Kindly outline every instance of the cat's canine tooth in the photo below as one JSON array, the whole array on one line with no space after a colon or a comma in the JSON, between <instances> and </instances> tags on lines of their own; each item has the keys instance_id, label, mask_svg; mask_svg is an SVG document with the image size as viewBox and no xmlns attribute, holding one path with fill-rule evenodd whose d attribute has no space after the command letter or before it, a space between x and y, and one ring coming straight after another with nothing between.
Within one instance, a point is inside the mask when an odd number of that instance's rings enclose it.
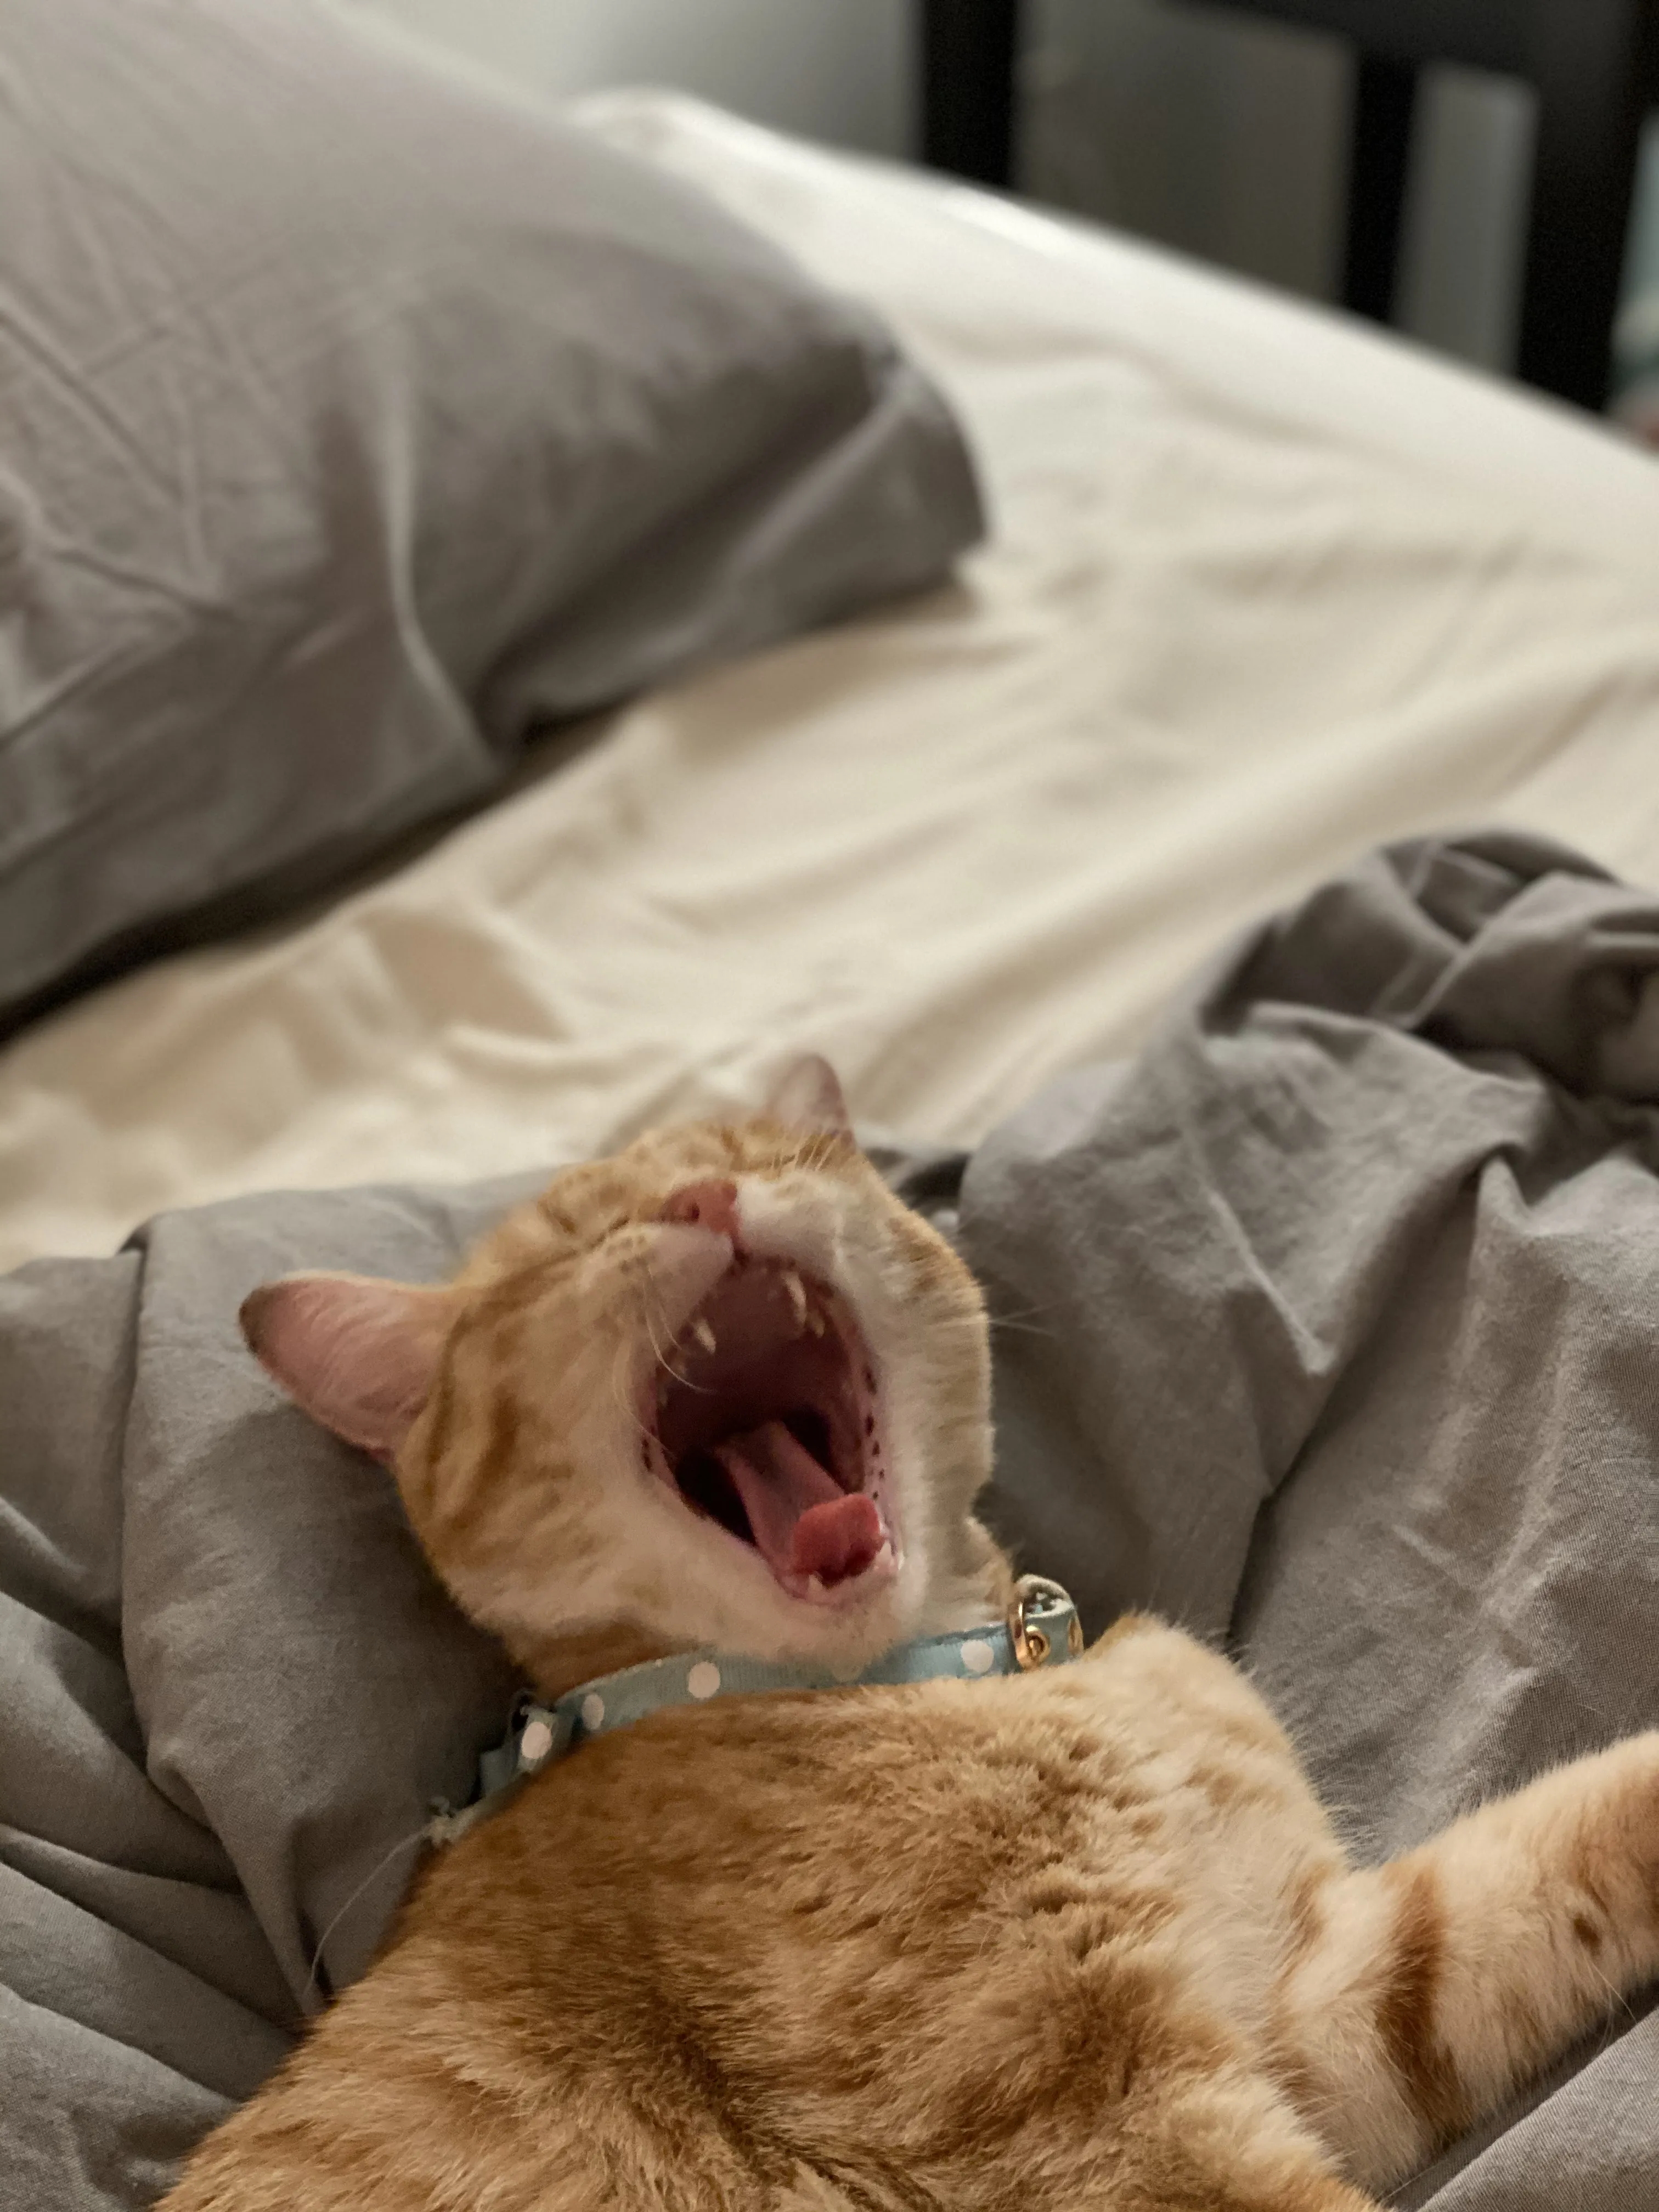
<instances>
[{"instance_id":1,"label":"cat's canine tooth","mask_svg":"<svg viewBox=\"0 0 1659 2212\"><path fill-rule=\"evenodd\" d=\"M806 1325L814 1336L820 1337L824 1334L825 1323L823 1315L814 1308L808 1312L806 1318Z\"/></svg>"},{"instance_id":2,"label":"cat's canine tooth","mask_svg":"<svg viewBox=\"0 0 1659 2212\"><path fill-rule=\"evenodd\" d=\"M699 1316L692 1324L692 1333L706 1352L712 1355L717 1350L717 1340L712 1327L705 1317Z\"/></svg>"},{"instance_id":3,"label":"cat's canine tooth","mask_svg":"<svg viewBox=\"0 0 1659 2212\"><path fill-rule=\"evenodd\" d=\"M810 1594L818 1598L827 1595L827 1588L822 1577L815 1573L809 1576L807 1582L807 1588Z\"/></svg>"},{"instance_id":4,"label":"cat's canine tooth","mask_svg":"<svg viewBox=\"0 0 1659 2212\"><path fill-rule=\"evenodd\" d=\"M805 1291L798 1272L790 1268L785 1273L783 1279L793 1311L795 1324L798 1330L806 1323L808 1304Z\"/></svg>"}]
</instances>

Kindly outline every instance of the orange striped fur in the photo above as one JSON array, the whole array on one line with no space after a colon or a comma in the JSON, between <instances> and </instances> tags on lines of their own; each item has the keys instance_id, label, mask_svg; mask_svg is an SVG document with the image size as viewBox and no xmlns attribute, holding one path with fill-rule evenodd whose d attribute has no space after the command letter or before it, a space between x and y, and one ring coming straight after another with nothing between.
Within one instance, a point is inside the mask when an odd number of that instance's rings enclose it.
<instances>
[{"instance_id":1,"label":"orange striped fur","mask_svg":"<svg viewBox=\"0 0 1659 2212\"><path fill-rule=\"evenodd\" d=\"M1278 1725L1241 1672L1173 1628L1130 1618L1074 1667L1009 1680L770 1697L662 1712L556 1765L422 1875L376 1966L331 2008L266 2089L205 2142L166 2204L172 2212L1360 2212L1659 1968L1659 1735L1643 1737L1549 1775L1383 1869L1353 1869ZM860 1657L882 1642L1000 1613L1008 1569L970 1513L989 1466L987 1336L977 1291L947 1246L893 1200L842 1133L770 1119L653 1135L607 1164L571 1171L484 1243L452 1287L424 1292L309 1278L255 1303L249 1331L270 1366L319 1415L392 1462L414 1527L452 1589L550 1692L633 1658L706 1643ZM757 1237L836 1273L878 1352L907 1542L899 1580L869 1619L794 1620L639 1462L633 1392L672 1334L690 1247L659 1225L677 1186L729 1176Z\"/></svg>"}]
</instances>

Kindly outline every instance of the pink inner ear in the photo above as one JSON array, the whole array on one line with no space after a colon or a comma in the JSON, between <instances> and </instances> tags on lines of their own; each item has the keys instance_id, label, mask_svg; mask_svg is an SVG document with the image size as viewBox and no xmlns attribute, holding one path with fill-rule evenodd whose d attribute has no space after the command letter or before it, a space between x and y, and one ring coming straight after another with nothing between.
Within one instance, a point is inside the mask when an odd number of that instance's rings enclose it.
<instances>
[{"instance_id":1,"label":"pink inner ear","mask_svg":"<svg viewBox=\"0 0 1659 2212\"><path fill-rule=\"evenodd\" d=\"M787 1126L817 1131L850 1133L851 1121L838 1077L829 1061L818 1054L805 1054L791 1064L774 1083L763 1111Z\"/></svg>"},{"instance_id":2,"label":"pink inner ear","mask_svg":"<svg viewBox=\"0 0 1659 2212\"><path fill-rule=\"evenodd\" d=\"M311 1417L341 1437L388 1462L394 1456L429 1393L455 1307L453 1292L368 1278L321 1273L286 1277L254 1291L243 1303L240 1316L246 1342L269 1373Z\"/></svg>"}]
</instances>

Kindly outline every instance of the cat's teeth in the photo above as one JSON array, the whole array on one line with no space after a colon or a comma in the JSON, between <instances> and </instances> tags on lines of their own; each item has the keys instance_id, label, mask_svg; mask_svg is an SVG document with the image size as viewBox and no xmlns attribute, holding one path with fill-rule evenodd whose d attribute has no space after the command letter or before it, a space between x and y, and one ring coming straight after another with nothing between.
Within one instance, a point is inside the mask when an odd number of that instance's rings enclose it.
<instances>
[{"instance_id":1,"label":"cat's teeth","mask_svg":"<svg viewBox=\"0 0 1659 2212\"><path fill-rule=\"evenodd\" d=\"M693 1323L692 1333L707 1353L713 1355L717 1348L717 1340L714 1332L706 1318L700 1317Z\"/></svg>"},{"instance_id":2,"label":"cat's teeth","mask_svg":"<svg viewBox=\"0 0 1659 2212\"><path fill-rule=\"evenodd\" d=\"M786 1272L783 1281L793 1307L795 1322L798 1330L805 1323L807 1317L807 1299L805 1291L799 1273L792 1269Z\"/></svg>"},{"instance_id":3,"label":"cat's teeth","mask_svg":"<svg viewBox=\"0 0 1659 2212\"><path fill-rule=\"evenodd\" d=\"M824 1334L825 1323L823 1316L816 1310L811 1310L806 1316L806 1325L815 1337L820 1337Z\"/></svg>"},{"instance_id":4,"label":"cat's teeth","mask_svg":"<svg viewBox=\"0 0 1659 2212\"><path fill-rule=\"evenodd\" d=\"M827 1595L827 1587L821 1577L815 1573L809 1576L807 1583L807 1588L810 1594L816 1597L822 1597Z\"/></svg>"}]
</instances>

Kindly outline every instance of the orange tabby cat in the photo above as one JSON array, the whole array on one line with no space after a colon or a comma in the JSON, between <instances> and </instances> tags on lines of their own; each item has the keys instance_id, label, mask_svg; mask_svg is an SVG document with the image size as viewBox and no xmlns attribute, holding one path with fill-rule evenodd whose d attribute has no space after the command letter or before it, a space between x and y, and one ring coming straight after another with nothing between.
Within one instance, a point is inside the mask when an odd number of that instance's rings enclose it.
<instances>
[{"instance_id":1,"label":"orange tabby cat","mask_svg":"<svg viewBox=\"0 0 1659 2212\"><path fill-rule=\"evenodd\" d=\"M664 1711L572 1751L433 1861L373 1970L336 2003L277 2075L193 2157L167 2212L738 2212L1207 2209L1207 2212L1359 2212L1659 1966L1659 1735L1579 1761L1380 1869L1352 1869L1275 1722L1237 1670L1176 1631L1131 1617L1077 1664L998 1679L753 1696ZM500 1634L544 1697L647 1656L708 1645L854 1668L896 1641L997 1619L1010 1574L970 1510L989 1468L987 1329L975 1286L945 1243L890 1195L851 1140L829 1071L806 1062L758 1119L649 1135L610 1162L571 1170L483 1241L453 1285L432 1289L319 1274L268 1285L244 1310L249 1340L272 1374L320 1420L392 1466L414 1528L459 1604Z\"/></svg>"}]
</instances>

